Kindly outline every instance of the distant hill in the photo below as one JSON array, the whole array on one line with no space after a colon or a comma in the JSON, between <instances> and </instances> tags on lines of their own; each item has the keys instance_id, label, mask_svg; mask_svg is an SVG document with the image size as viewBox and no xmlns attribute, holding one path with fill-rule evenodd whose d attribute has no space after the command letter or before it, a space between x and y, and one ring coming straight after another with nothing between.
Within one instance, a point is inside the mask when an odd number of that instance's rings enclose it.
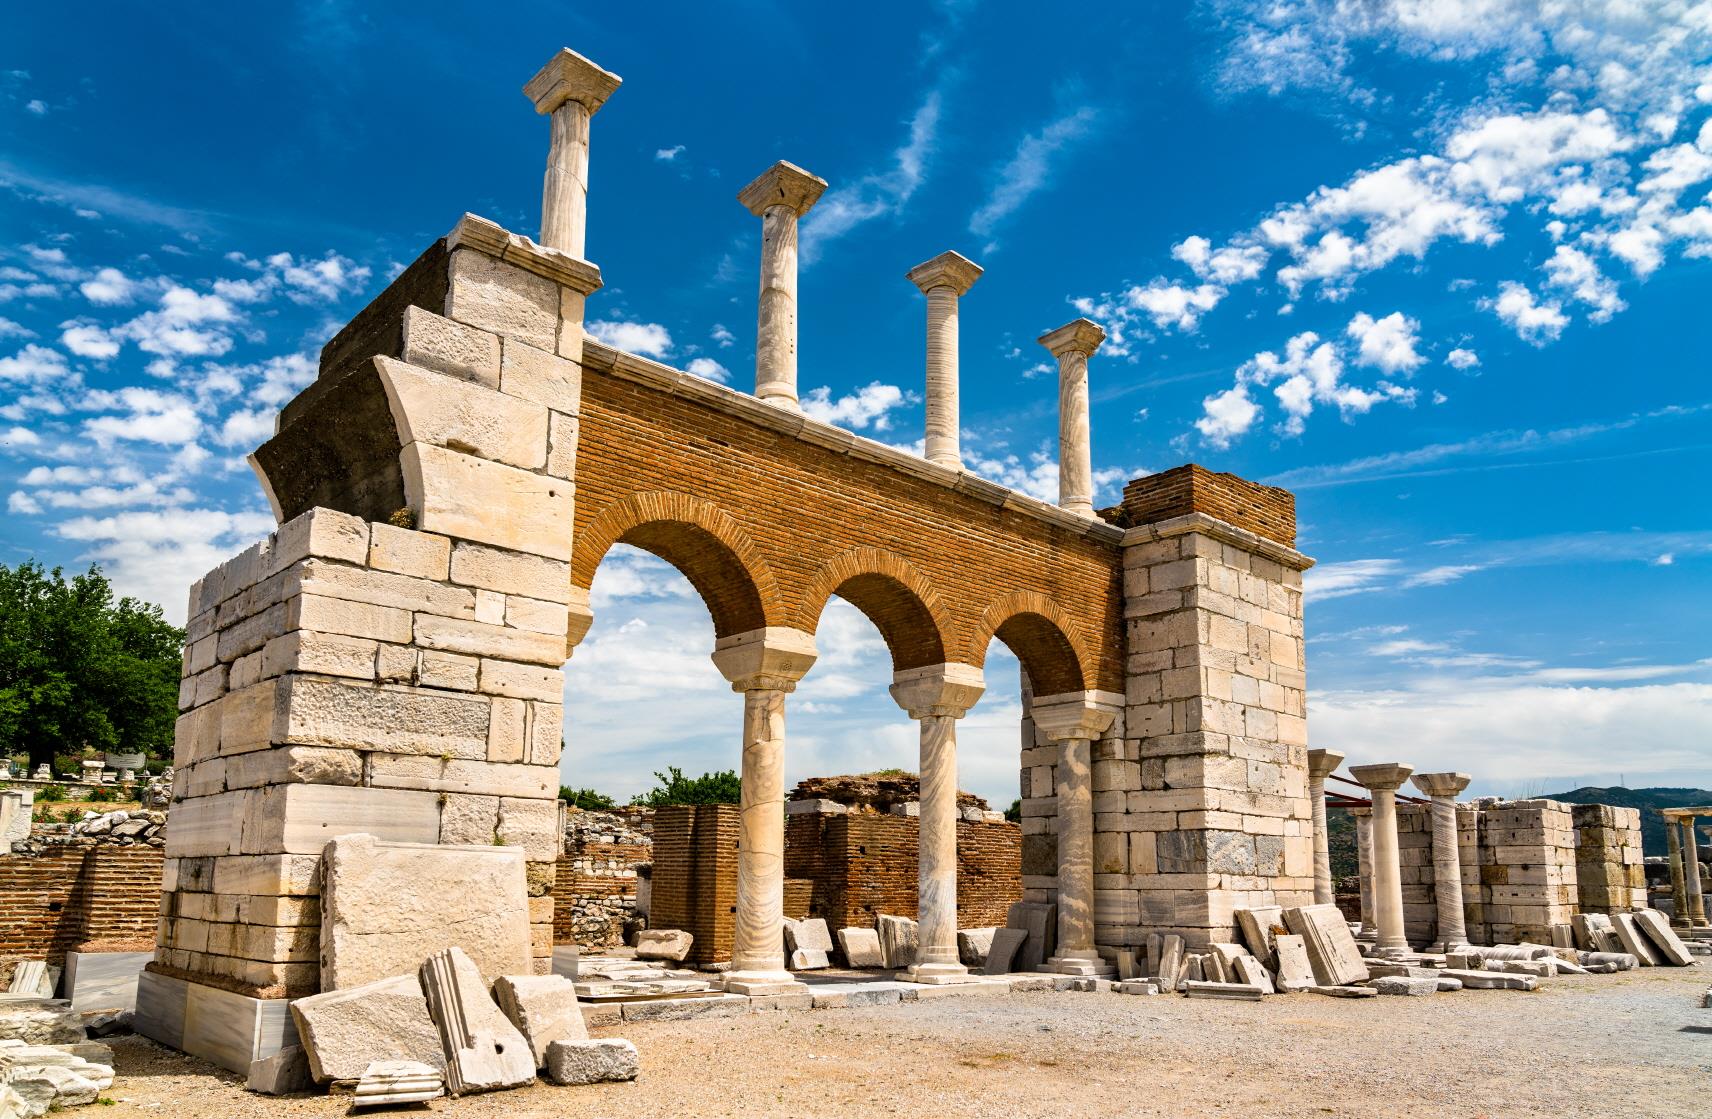
<instances>
[{"instance_id":1,"label":"distant hill","mask_svg":"<svg viewBox=\"0 0 1712 1119\"><path fill-rule=\"evenodd\" d=\"M1575 804L1604 804L1642 809L1642 833L1644 854L1648 856L1664 856L1668 853L1664 821L1657 809L1670 807L1712 805L1712 791L1693 788L1656 788L1630 789L1623 787L1583 787L1568 792L1544 794L1541 798Z\"/></svg>"}]
</instances>

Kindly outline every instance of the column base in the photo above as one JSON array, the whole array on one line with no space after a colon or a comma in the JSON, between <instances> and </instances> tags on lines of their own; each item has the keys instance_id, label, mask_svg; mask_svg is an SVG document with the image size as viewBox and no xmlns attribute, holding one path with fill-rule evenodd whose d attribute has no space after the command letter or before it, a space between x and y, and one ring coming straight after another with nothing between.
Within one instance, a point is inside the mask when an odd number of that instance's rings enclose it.
<instances>
[{"instance_id":1,"label":"column base","mask_svg":"<svg viewBox=\"0 0 1712 1119\"><path fill-rule=\"evenodd\" d=\"M1447 954L1453 952L1461 952L1471 947L1468 941L1464 940L1447 944L1441 941L1435 942L1424 951L1436 954Z\"/></svg>"},{"instance_id":2,"label":"column base","mask_svg":"<svg viewBox=\"0 0 1712 1119\"><path fill-rule=\"evenodd\" d=\"M918 963L896 973L894 977L899 980L913 983L931 985L942 985L977 982L978 978L968 972L967 968L960 964L938 963Z\"/></svg>"},{"instance_id":3,"label":"column base","mask_svg":"<svg viewBox=\"0 0 1712 1119\"><path fill-rule=\"evenodd\" d=\"M1376 946L1374 952L1375 956L1386 958L1398 958L1413 954L1413 950L1406 945L1402 946Z\"/></svg>"},{"instance_id":4,"label":"column base","mask_svg":"<svg viewBox=\"0 0 1712 1119\"><path fill-rule=\"evenodd\" d=\"M768 996L807 993L809 989L807 985L797 980L789 971L748 971L727 973L721 980L724 992L749 996Z\"/></svg>"},{"instance_id":5,"label":"column base","mask_svg":"<svg viewBox=\"0 0 1712 1119\"><path fill-rule=\"evenodd\" d=\"M1076 976L1103 978L1114 978L1117 973L1115 966L1106 963L1100 958L1089 959L1080 957L1056 957L1046 960L1039 970L1053 973Z\"/></svg>"}]
</instances>

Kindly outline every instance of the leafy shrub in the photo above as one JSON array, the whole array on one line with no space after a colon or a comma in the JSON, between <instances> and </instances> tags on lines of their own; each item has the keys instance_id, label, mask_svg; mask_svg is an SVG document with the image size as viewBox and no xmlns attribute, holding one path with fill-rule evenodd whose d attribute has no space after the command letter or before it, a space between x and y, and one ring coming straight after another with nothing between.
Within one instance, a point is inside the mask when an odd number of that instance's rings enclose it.
<instances>
[{"instance_id":1,"label":"leafy shrub","mask_svg":"<svg viewBox=\"0 0 1712 1119\"><path fill-rule=\"evenodd\" d=\"M585 810L600 811L610 811L617 807L617 803L613 798L600 793L591 788L573 789L568 786L562 786L558 797L573 807Z\"/></svg>"},{"instance_id":2,"label":"leafy shrub","mask_svg":"<svg viewBox=\"0 0 1712 1119\"><path fill-rule=\"evenodd\" d=\"M58 784L50 784L37 791L36 801L47 803L60 802L66 800L67 794L65 788Z\"/></svg>"},{"instance_id":3,"label":"leafy shrub","mask_svg":"<svg viewBox=\"0 0 1712 1119\"><path fill-rule=\"evenodd\" d=\"M109 803L118 800L118 793L116 789L104 786L100 786L93 789L87 798L88 802Z\"/></svg>"},{"instance_id":4,"label":"leafy shrub","mask_svg":"<svg viewBox=\"0 0 1712 1119\"><path fill-rule=\"evenodd\" d=\"M704 774L695 778L686 778L678 767L669 767L666 773L654 772L658 785L646 793L633 797L631 803L638 806L657 807L668 805L723 804L739 804L741 787L739 775L732 770Z\"/></svg>"}]
</instances>

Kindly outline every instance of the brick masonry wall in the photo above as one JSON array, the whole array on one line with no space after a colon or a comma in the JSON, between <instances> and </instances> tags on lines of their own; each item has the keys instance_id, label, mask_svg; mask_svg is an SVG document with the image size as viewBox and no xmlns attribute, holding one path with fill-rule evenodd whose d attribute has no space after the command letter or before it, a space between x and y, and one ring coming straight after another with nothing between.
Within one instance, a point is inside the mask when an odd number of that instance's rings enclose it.
<instances>
[{"instance_id":1,"label":"brick masonry wall","mask_svg":"<svg viewBox=\"0 0 1712 1119\"><path fill-rule=\"evenodd\" d=\"M685 930L694 937L688 962L707 965L731 960L735 927L737 848L740 811L733 805L664 806L655 811L650 903L650 925L656 928Z\"/></svg>"},{"instance_id":2,"label":"brick masonry wall","mask_svg":"<svg viewBox=\"0 0 1712 1119\"><path fill-rule=\"evenodd\" d=\"M554 891L554 939L556 944L577 944L586 947L614 947L623 943L624 922L635 915L638 881L637 867L652 862L652 845L601 843L582 843L557 864Z\"/></svg>"},{"instance_id":3,"label":"brick masonry wall","mask_svg":"<svg viewBox=\"0 0 1712 1119\"><path fill-rule=\"evenodd\" d=\"M1228 473L1216 473L1192 463L1128 482L1124 488L1120 516L1125 527L1158 522L1193 513L1206 514L1288 547L1294 547L1296 536L1295 499L1289 490L1258 484Z\"/></svg>"},{"instance_id":4,"label":"brick masonry wall","mask_svg":"<svg viewBox=\"0 0 1712 1119\"><path fill-rule=\"evenodd\" d=\"M152 941L161 902L162 853L153 847L53 848L37 856L0 856L0 958L46 959L51 964L62 966L66 952L88 946L98 951L121 945L133 951Z\"/></svg>"},{"instance_id":5,"label":"brick masonry wall","mask_svg":"<svg viewBox=\"0 0 1712 1119\"><path fill-rule=\"evenodd\" d=\"M917 917L919 818L889 814L795 812L788 818L786 837L786 875L811 881L813 893L808 912L826 919L831 928L874 927L877 914ZM1021 830L1016 824L963 821L957 823L957 897L959 926L968 928L1004 925L1010 904L1021 899Z\"/></svg>"}]
</instances>

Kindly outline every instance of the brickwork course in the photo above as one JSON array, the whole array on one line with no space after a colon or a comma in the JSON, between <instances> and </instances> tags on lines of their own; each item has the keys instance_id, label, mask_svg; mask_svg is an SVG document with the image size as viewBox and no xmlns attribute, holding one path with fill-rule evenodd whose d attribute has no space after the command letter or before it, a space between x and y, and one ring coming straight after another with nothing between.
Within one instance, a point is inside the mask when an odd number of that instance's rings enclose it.
<instances>
[{"instance_id":1,"label":"brickwork course","mask_svg":"<svg viewBox=\"0 0 1712 1119\"><path fill-rule=\"evenodd\" d=\"M36 855L0 855L0 958L46 959L51 965L62 965L67 951L145 951L154 940L161 903L163 852L149 846L120 846L51 847Z\"/></svg>"}]
</instances>

